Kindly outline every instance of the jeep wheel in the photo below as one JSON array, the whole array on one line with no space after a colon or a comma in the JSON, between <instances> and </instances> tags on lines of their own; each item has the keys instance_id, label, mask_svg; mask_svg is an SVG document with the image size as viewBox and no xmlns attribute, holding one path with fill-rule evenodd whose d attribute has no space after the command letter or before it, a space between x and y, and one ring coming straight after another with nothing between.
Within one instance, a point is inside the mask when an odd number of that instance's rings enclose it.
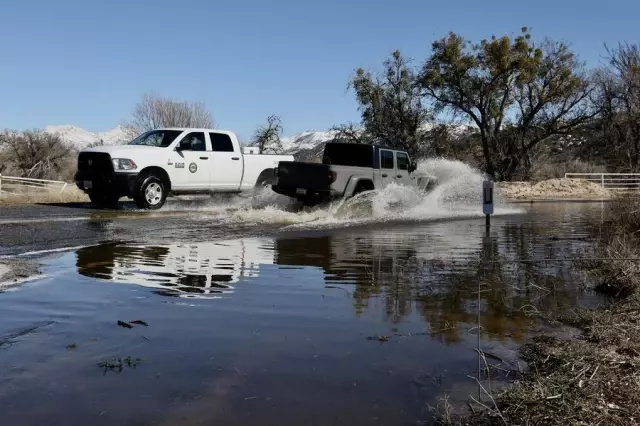
<instances>
[{"instance_id":1,"label":"jeep wheel","mask_svg":"<svg viewBox=\"0 0 640 426\"><path fill-rule=\"evenodd\" d=\"M142 178L135 195L134 200L138 208L154 210L159 209L164 205L167 195L166 187L162 180L153 174L152 174Z\"/></svg>"},{"instance_id":2,"label":"jeep wheel","mask_svg":"<svg viewBox=\"0 0 640 426\"><path fill-rule=\"evenodd\" d=\"M362 182L358 182L358 183L352 194L352 198L359 194L366 191L370 191L374 189L374 187L372 183L368 181L360 181Z\"/></svg>"},{"instance_id":3,"label":"jeep wheel","mask_svg":"<svg viewBox=\"0 0 640 426\"><path fill-rule=\"evenodd\" d=\"M116 208L120 197L116 196L112 194L98 193L90 193L88 195L90 200L92 204L100 208Z\"/></svg>"}]
</instances>

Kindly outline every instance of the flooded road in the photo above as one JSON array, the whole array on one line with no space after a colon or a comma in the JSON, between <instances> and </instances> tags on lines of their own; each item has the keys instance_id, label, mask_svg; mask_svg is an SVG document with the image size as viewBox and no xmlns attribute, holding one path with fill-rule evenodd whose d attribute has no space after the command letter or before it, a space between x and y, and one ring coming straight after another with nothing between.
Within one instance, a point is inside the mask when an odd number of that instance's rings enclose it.
<instances>
[{"instance_id":1,"label":"flooded road","mask_svg":"<svg viewBox=\"0 0 640 426\"><path fill-rule=\"evenodd\" d=\"M480 315L481 349L487 353L496 380L517 373L517 347L544 327L537 313L599 303L595 296L582 290L584 280L568 263L550 261L578 256L590 247L586 223L601 216L601 203L540 203L510 207L494 218L488 235L481 214L436 215L418 220L413 216L372 221L340 221L314 213L291 214L270 209L240 210L222 215L215 209L155 217L104 216L72 221L38 221L0 225L0 244L6 257L34 251L47 276L0 293L0 412L3 425L190 425L213 424L236 425L376 425L431 424L431 411L445 394L460 402L477 393L477 320ZM18 227L33 240L19 243ZM46 252L64 246L82 246L57 253ZM522 262L542 258L547 262Z\"/></svg>"}]
</instances>

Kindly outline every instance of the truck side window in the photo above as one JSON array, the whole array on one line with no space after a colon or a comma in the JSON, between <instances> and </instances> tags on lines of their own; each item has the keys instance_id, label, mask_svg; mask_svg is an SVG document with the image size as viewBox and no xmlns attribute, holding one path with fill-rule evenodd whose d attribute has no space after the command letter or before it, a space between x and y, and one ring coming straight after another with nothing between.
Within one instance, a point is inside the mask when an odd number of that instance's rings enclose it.
<instances>
[{"instance_id":1,"label":"truck side window","mask_svg":"<svg viewBox=\"0 0 640 426\"><path fill-rule=\"evenodd\" d=\"M386 169L393 169L394 167L394 155L392 151L385 150L381 150L380 152L381 160L381 168Z\"/></svg>"},{"instance_id":2,"label":"truck side window","mask_svg":"<svg viewBox=\"0 0 640 426\"><path fill-rule=\"evenodd\" d=\"M397 169L400 170L409 170L409 163L410 165L409 159L407 154L402 152L397 152L396 155L397 165Z\"/></svg>"},{"instance_id":3,"label":"truck side window","mask_svg":"<svg viewBox=\"0 0 640 426\"><path fill-rule=\"evenodd\" d=\"M233 152L234 150L232 141L229 135L221 133L209 133L211 141L212 147L212 151L217 152Z\"/></svg>"},{"instance_id":4,"label":"truck side window","mask_svg":"<svg viewBox=\"0 0 640 426\"><path fill-rule=\"evenodd\" d=\"M206 144L205 140L204 133L198 132L192 132L185 136L183 140L180 143L181 146L185 145L190 146L189 151L206 151Z\"/></svg>"}]
</instances>

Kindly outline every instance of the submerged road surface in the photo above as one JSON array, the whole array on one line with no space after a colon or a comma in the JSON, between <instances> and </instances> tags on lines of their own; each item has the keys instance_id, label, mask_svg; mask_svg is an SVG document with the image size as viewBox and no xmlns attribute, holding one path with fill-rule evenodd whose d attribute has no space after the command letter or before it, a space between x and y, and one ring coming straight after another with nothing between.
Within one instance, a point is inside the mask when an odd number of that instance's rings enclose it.
<instances>
[{"instance_id":1,"label":"submerged road surface","mask_svg":"<svg viewBox=\"0 0 640 426\"><path fill-rule=\"evenodd\" d=\"M165 209L158 211L143 211L136 209L134 203L122 203L120 208L111 210L94 208L89 203L41 204L6 206L0 205L0 256L8 256L30 254L34 252L51 251L72 247L90 245L108 241L130 241L139 243L169 241L182 238L214 238L224 235L237 235L247 233L252 224L235 223L230 225L222 223L234 209L204 201L197 200L189 202L169 203ZM274 228L267 226L252 232L261 232Z\"/></svg>"}]
</instances>

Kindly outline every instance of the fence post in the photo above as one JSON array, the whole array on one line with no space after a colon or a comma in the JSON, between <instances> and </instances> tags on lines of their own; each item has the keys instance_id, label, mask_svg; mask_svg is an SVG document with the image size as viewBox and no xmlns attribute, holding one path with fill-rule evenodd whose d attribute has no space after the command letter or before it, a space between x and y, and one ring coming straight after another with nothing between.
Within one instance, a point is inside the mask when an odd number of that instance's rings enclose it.
<instances>
[{"instance_id":1,"label":"fence post","mask_svg":"<svg viewBox=\"0 0 640 426\"><path fill-rule=\"evenodd\" d=\"M2 197L2 175L0 172L0 197Z\"/></svg>"},{"instance_id":2,"label":"fence post","mask_svg":"<svg viewBox=\"0 0 640 426\"><path fill-rule=\"evenodd\" d=\"M604 184L604 173L602 173L601 176L601 186L604 190L605 185Z\"/></svg>"}]
</instances>

